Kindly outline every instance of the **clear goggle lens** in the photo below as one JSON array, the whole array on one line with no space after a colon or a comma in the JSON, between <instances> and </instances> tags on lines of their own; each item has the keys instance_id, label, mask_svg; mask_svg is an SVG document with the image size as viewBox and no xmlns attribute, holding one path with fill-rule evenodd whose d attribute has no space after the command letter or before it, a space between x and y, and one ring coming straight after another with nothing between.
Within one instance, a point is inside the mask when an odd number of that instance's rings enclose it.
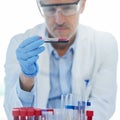
<instances>
[{"instance_id":1,"label":"clear goggle lens","mask_svg":"<svg viewBox=\"0 0 120 120\"><path fill-rule=\"evenodd\" d=\"M76 14L79 10L80 8L80 2L79 2L81 0L77 0L79 1L73 3L58 4L41 4L40 0L38 3L38 6L40 11L43 16L55 16L57 12L61 12L64 16L68 16Z\"/></svg>"}]
</instances>

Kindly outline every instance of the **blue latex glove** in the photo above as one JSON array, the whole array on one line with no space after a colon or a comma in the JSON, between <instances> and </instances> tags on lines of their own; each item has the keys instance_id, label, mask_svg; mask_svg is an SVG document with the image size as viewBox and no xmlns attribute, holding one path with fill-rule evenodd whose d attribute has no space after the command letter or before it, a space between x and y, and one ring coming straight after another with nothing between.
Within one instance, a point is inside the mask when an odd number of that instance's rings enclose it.
<instances>
[{"instance_id":1,"label":"blue latex glove","mask_svg":"<svg viewBox=\"0 0 120 120\"><path fill-rule=\"evenodd\" d=\"M23 41L19 46L16 51L16 55L18 60L21 67L22 72L27 76L29 77L33 77L37 75L38 70L38 66L36 62L39 57L38 54L44 51L45 47L44 49L44 46L42 46L44 42L44 40L40 40L40 37L38 36L35 36L31 37Z\"/></svg>"}]
</instances>

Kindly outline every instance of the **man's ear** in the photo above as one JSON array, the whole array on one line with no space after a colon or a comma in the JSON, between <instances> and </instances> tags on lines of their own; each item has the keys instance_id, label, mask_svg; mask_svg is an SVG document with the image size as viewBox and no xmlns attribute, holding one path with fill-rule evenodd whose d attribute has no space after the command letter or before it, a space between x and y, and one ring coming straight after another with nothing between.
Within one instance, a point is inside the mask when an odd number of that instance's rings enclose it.
<instances>
[{"instance_id":1,"label":"man's ear","mask_svg":"<svg viewBox=\"0 0 120 120\"><path fill-rule=\"evenodd\" d=\"M81 2L82 2L80 6L80 13L84 13L83 12L85 8L86 0L82 0Z\"/></svg>"}]
</instances>

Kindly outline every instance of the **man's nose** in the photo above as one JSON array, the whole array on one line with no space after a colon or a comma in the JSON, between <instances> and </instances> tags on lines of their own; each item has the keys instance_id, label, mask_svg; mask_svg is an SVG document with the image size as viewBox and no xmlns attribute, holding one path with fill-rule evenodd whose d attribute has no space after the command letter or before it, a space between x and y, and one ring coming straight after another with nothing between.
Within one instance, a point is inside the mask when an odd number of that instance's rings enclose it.
<instances>
[{"instance_id":1,"label":"man's nose","mask_svg":"<svg viewBox=\"0 0 120 120\"><path fill-rule=\"evenodd\" d=\"M58 24L63 24L65 19L64 20L64 16L61 10L62 9L57 9L56 12L55 17L57 25Z\"/></svg>"}]
</instances>

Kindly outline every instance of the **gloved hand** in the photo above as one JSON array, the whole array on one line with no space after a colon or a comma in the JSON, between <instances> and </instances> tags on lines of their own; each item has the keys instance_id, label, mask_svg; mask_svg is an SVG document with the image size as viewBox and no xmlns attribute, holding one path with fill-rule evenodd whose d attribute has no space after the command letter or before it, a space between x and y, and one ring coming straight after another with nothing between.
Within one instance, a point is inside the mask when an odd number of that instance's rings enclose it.
<instances>
[{"instance_id":1,"label":"gloved hand","mask_svg":"<svg viewBox=\"0 0 120 120\"><path fill-rule=\"evenodd\" d=\"M26 76L31 77L37 76L36 75L38 71L38 66L36 62L39 57L38 54L44 51L45 47L44 49L44 46L42 46L44 42L44 40L40 40L40 37L38 36L34 36L32 37L31 37L23 41L19 46L16 51L16 55L18 60L21 67L22 72L23 72Z\"/></svg>"}]
</instances>

